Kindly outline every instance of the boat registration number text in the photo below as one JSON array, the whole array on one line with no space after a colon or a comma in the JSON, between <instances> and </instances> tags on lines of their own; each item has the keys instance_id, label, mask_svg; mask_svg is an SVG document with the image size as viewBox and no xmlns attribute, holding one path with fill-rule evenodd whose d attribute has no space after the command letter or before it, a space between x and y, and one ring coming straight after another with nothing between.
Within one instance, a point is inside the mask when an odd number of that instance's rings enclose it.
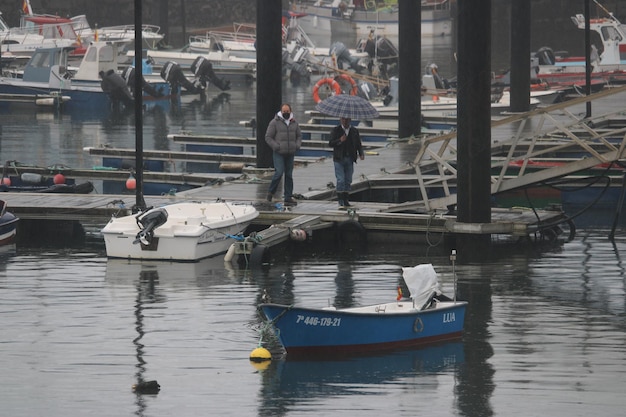
<instances>
[{"instance_id":1,"label":"boat registration number text","mask_svg":"<svg viewBox=\"0 0 626 417\"><path fill-rule=\"evenodd\" d=\"M331 327L339 327L341 324L341 318L321 317L311 316L297 315L296 324L303 324L312 326Z\"/></svg>"}]
</instances>

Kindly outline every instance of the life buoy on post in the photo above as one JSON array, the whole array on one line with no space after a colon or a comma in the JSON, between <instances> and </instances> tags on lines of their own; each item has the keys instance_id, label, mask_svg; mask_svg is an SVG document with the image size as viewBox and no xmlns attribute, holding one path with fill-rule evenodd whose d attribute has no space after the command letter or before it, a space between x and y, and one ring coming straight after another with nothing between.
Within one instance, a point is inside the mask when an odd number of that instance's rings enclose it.
<instances>
[{"instance_id":1,"label":"life buoy on post","mask_svg":"<svg viewBox=\"0 0 626 417\"><path fill-rule=\"evenodd\" d=\"M319 93L319 89L324 85L328 85L328 88L332 90L335 95L342 94L341 86L332 78L328 77L319 80L315 85L313 89L313 98L316 103L319 103L321 100Z\"/></svg>"},{"instance_id":2,"label":"life buoy on post","mask_svg":"<svg viewBox=\"0 0 626 417\"><path fill-rule=\"evenodd\" d=\"M358 89L358 88L357 84L353 78L346 74L338 74L334 79L336 82L340 84L341 87L342 84L350 84L350 90L348 94L353 95L357 95Z\"/></svg>"}]
</instances>

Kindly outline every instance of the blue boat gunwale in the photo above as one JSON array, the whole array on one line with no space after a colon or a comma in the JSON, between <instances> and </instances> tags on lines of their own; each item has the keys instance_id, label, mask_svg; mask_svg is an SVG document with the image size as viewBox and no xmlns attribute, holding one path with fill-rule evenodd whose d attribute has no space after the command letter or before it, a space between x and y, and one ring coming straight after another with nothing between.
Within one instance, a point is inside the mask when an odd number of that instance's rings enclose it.
<instances>
[{"instance_id":1,"label":"blue boat gunwale","mask_svg":"<svg viewBox=\"0 0 626 417\"><path fill-rule=\"evenodd\" d=\"M264 303L259 305L259 308L267 307L288 310L296 309L311 312L317 314L327 314L343 316L366 317L383 317L396 318L400 316L414 315L415 316L430 313L440 312L444 310L453 309L459 306L465 306L469 303L466 301L457 300L455 301L445 301L443 302L451 304L434 309L427 308L420 310L414 309L412 301L400 301L396 303L380 303L362 306L337 309L333 307L320 308L299 306L274 303ZM406 311L401 311L387 312L383 310L376 312L366 312L365 309L380 306L385 306L391 304L400 304L404 307L408 307Z\"/></svg>"},{"instance_id":2,"label":"blue boat gunwale","mask_svg":"<svg viewBox=\"0 0 626 417\"><path fill-rule=\"evenodd\" d=\"M300 306L271 303L260 304L259 308L267 319L273 326L282 346L289 355L331 355L364 354L409 348L454 340L462 338L464 328L465 312L468 302L456 300L446 300L442 306L433 308L427 308L419 310L413 307L413 301L403 301L383 303L345 309L300 307ZM390 323L395 320L402 319L405 325L407 320L412 321L411 326L415 337L408 337L392 330L393 337L387 338L388 334L381 337L368 335L361 341L356 340L350 330L343 334L345 339L325 342L318 339L314 343L311 334L299 344L295 342L293 335L283 336L285 331L276 324L288 313L297 314L303 313L311 316L301 319L314 321L310 328L307 322L300 323L311 329L315 337L337 337L332 332L337 332L343 323L337 326L326 324L318 326L316 319L323 318L326 323L330 323L335 319L360 320L360 329L366 320L376 320L375 325L380 325L384 322ZM422 333L424 323L422 319L432 321L437 316L452 312L461 312L459 323L455 323L451 330L443 331L432 330ZM385 309L372 312L363 312L364 309L393 305L398 303L409 307L403 312L390 312ZM303 327L293 329L293 333L300 333ZM419 330L415 328L419 322L422 326ZM267 310L272 311L276 314L268 314ZM297 324L290 322L289 326Z\"/></svg>"}]
</instances>

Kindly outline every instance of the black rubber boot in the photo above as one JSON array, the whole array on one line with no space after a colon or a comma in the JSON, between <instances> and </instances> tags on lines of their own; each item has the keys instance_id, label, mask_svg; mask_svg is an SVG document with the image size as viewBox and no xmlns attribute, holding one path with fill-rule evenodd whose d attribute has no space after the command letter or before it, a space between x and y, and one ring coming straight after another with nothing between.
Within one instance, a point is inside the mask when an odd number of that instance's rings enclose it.
<instances>
[{"instance_id":1,"label":"black rubber boot","mask_svg":"<svg viewBox=\"0 0 626 417\"><path fill-rule=\"evenodd\" d=\"M344 207L351 207L351 204L349 202L349 192L343 192L343 203Z\"/></svg>"}]
</instances>

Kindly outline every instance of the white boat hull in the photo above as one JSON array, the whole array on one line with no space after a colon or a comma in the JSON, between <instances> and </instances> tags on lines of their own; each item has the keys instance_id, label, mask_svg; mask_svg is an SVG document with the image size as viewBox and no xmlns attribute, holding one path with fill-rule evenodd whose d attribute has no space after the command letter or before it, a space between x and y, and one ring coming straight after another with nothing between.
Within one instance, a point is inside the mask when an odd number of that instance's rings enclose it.
<instances>
[{"instance_id":1,"label":"white boat hull","mask_svg":"<svg viewBox=\"0 0 626 417\"><path fill-rule=\"evenodd\" d=\"M243 232L258 214L257 210L251 205L241 205L223 202L214 203L176 203L162 207L168 212L167 222L154 229L154 234L148 245L137 241L137 234L141 231L135 215L113 218L109 222L101 231L105 242L107 256L111 258L140 259L181 261L195 261L220 254L225 253L234 241L233 236Z\"/></svg>"}]
</instances>

